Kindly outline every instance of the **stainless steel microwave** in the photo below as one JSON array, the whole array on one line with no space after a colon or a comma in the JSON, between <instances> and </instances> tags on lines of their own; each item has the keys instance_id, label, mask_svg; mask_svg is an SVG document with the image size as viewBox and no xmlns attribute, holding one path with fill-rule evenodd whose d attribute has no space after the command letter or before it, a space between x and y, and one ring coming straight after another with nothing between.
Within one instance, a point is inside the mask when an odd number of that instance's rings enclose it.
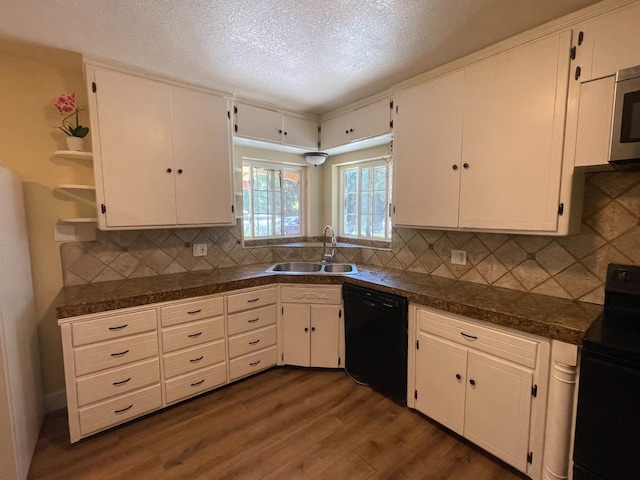
<instances>
[{"instance_id":1,"label":"stainless steel microwave","mask_svg":"<svg viewBox=\"0 0 640 480\"><path fill-rule=\"evenodd\" d=\"M625 170L640 170L640 66L630 68L618 71L616 75L612 130L609 163L617 168Z\"/></svg>"}]
</instances>

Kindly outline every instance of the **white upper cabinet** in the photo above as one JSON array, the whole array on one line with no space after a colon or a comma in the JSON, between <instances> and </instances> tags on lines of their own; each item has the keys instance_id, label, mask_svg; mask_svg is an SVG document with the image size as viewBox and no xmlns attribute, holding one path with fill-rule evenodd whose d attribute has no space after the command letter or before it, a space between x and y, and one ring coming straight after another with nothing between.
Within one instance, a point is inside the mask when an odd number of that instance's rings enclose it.
<instances>
[{"instance_id":1,"label":"white upper cabinet","mask_svg":"<svg viewBox=\"0 0 640 480\"><path fill-rule=\"evenodd\" d=\"M234 128L236 136L270 143L286 145L305 149L318 150L318 121L281 113L277 111L240 103L236 103L234 110L236 123Z\"/></svg>"},{"instance_id":2,"label":"white upper cabinet","mask_svg":"<svg viewBox=\"0 0 640 480\"><path fill-rule=\"evenodd\" d=\"M464 71L458 71L421 85L398 92L393 98L398 108L394 137L394 219L395 226L427 226L445 228L456 228L458 224L459 191L461 164L464 79Z\"/></svg>"},{"instance_id":3,"label":"white upper cabinet","mask_svg":"<svg viewBox=\"0 0 640 480\"><path fill-rule=\"evenodd\" d=\"M384 99L359 108L322 122L321 125L321 149L325 150L350 143L384 135L391 133L392 129L391 122L391 105L389 99Z\"/></svg>"},{"instance_id":4,"label":"white upper cabinet","mask_svg":"<svg viewBox=\"0 0 640 480\"><path fill-rule=\"evenodd\" d=\"M87 72L93 140L99 227L105 229L148 228L163 226L233 224L230 137L229 122L227 118L227 101L223 98L166 84L155 80L88 65Z\"/></svg>"},{"instance_id":5,"label":"white upper cabinet","mask_svg":"<svg viewBox=\"0 0 640 480\"><path fill-rule=\"evenodd\" d=\"M584 75L579 79L583 81L604 77L615 74L617 70L635 66L640 64L640 2L601 16L588 23L584 29L584 50L592 50L592 59L591 68L589 74L589 60L585 61L582 66Z\"/></svg>"},{"instance_id":6,"label":"white upper cabinet","mask_svg":"<svg viewBox=\"0 0 640 480\"><path fill-rule=\"evenodd\" d=\"M562 160L569 64L570 31L545 37L519 47L508 50L416 87L401 91L395 96L398 111L396 116L394 174L394 225L458 229L493 230L527 232L557 232L562 168Z\"/></svg>"},{"instance_id":7,"label":"white upper cabinet","mask_svg":"<svg viewBox=\"0 0 640 480\"><path fill-rule=\"evenodd\" d=\"M514 48L472 65L465 70L463 137L459 224L460 228L473 228L553 232L557 230L569 65L569 56L571 33L567 31L559 34L553 34L520 47Z\"/></svg>"}]
</instances>

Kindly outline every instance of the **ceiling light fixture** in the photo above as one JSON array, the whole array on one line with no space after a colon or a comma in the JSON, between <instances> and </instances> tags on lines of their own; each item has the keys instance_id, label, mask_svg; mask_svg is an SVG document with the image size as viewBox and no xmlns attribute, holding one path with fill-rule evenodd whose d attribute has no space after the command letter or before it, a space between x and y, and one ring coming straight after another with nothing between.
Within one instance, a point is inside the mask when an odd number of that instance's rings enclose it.
<instances>
[{"instance_id":1,"label":"ceiling light fixture","mask_svg":"<svg viewBox=\"0 0 640 480\"><path fill-rule=\"evenodd\" d=\"M329 155L327 153L319 152L308 152L303 154L306 160L310 165L317 166L323 164Z\"/></svg>"}]
</instances>

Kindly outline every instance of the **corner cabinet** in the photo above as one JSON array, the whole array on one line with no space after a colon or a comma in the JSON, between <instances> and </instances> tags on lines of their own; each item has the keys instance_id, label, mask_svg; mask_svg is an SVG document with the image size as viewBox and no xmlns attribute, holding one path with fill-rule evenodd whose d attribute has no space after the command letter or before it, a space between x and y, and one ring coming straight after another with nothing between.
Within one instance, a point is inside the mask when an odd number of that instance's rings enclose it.
<instances>
[{"instance_id":1,"label":"corner cabinet","mask_svg":"<svg viewBox=\"0 0 640 480\"><path fill-rule=\"evenodd\" d=\"M569 69L571 31L564 31L497 54L427 83L401 91L394 97L397 109L394 149L394 225L499 231L560 233L564 227L559 227L564 129Z\"/></svg>"},{"instance_id":2,"label":"corner cabinet","mask_svg":"<svg viewBox=\"0 0 640 480\"><path fill-rule=\"evenodd\" d=\"M86 65L90 104L90 111L93 139L99 228L104 230L113 229L216 225L229 225L234 224L230 114L230 105L226 98L140 76L91 65Z\"/></svg>"},{"instance_id":3,"label":"corner cabinet","mask_svg":"<svg viewBox=\"0 0 640 480\"><path fill-rule=\"evenodd\" d=\"M344 331L342 313L341 290L339 286L326 286L311 285L307 286L281 286L281 308L283 331L283 351L282 360L284 364L311 367L338 368L342 366L342 359L344 355Z\"/></svg>"},{"instance_id":4,"label":"corner cabinet","mask_svg":"<svg viewBox=\"0 0 640 480\"><path fill-rule=\"evenodd\" d=\"M506 329L485 325L457 315L447 314L429 308L413 307L417 325L417 335L415 359L415 408L535 479L541 478L543 450L544 427L549 369L550 345L547 340Z\"/></svg>"}]
</instances>

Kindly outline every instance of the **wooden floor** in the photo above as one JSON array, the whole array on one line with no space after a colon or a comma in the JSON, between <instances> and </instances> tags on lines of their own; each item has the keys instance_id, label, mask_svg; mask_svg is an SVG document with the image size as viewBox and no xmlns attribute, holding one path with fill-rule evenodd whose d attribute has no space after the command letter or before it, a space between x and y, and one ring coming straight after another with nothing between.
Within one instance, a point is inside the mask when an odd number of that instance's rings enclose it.
<instances>
[{"instance_id":1,"label":"wooden floor","mask_svg":"<svg viewBox=\"0 0 640 480\"><path fill-rule=\"evenodd\" d=\"M111 479L303 479L416 479L505 480L526 478L408 408L402 407L366 387L357 385L341 371L325 371L277 368L133 422L70 445L65 411L54 412L46 417L29 474L29 479Z\"/></svg>"}]
</instances>

